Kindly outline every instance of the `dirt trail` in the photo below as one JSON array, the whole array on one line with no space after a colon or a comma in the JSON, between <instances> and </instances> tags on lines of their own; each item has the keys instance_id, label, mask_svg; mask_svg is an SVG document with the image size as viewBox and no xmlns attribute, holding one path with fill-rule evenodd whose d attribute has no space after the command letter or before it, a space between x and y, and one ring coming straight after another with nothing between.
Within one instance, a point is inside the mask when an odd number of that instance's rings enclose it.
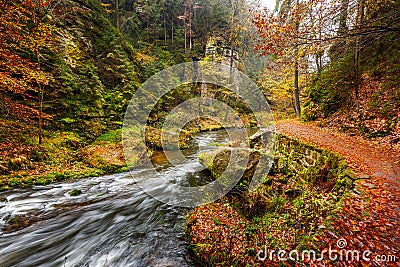
<instances>
[{"instance_id":1,"label":"dirt trail","mask_svg":"<svg viewBox=\"0 0 400 267\"><path fill-rule=\"evenodd\" d=\"M330 129L317 127L313 124L301 123L295 120L286 120L276 122L277 131L330 150L342 155L350 167L358 174L367 174L372 176L358 184L359 192L346 200L343 210L337 214L337 218L332 223L333 232L327 230L320 235L319 239L322 243L318 246L321 250L334 246L340 238L345 239L347 243L346 249L362 252L368 250L372 252L370 259L366 261L338 261L336 266L400 266L400 153L388 147L380 146L372 141L368 141L356 136L349 136L343 133L335 132ZM310 262L310 266L335 266L332 264L321 264L321 262ZM387 261L381 261L384 256Z\"/></svg>"},{"instance_id":2,"label":"dirt trail","mask_svg":"<svg viewBox=\"0 0 400 267\"><path fill-rule=\"evenodd\" d=\"M400 151L395 151L387 147L380 147L371 141L368 141L357 136L349 136L343 133L335 132L326 128L321 128L311 124L301 123L295 120L285 120L276 122L278 131L316 145L333 151L343 156L350 167L360 174L367 174L379 178L386 178L400 185Z\"/></svg>"}]
</instances>

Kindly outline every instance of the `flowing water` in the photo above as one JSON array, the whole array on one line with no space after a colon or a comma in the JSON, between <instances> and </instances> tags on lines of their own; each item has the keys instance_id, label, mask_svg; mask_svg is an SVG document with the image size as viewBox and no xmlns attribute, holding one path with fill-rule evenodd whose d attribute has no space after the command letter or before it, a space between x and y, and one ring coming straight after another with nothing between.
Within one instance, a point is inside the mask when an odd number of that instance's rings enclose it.
<instances>
[{"instance_id":1,"label":"flowing water","mask_svg":"<svg viewBox=\"0 0 400 267\"><path fill-rule=\"evenodd\" d=\"M25 215L34 216L39 219L28 227L9 233L0 233L0 266L147 266L194 266L187 253L184 231L185 216L190 209L174 207L157 201L142 191L131 176L145 179L151 172L145 168L128 173L123 173L63 183L12 190L0 193L0 227L4 226L16 216ZM159 153L153 157L153 163L160 174L176 184L184 184L193 186L206 183L210 178L207 171L198 163L197 157L200 152L215 149L215 144L227 142L227 136L225 130L196 135L190 148L184 151L186 158L173 166ZM80 189L83 193L78 196L69 196L72 189ZM169 185L168 189L174 194L174 187Z\"/></svg>"}]
</instances>

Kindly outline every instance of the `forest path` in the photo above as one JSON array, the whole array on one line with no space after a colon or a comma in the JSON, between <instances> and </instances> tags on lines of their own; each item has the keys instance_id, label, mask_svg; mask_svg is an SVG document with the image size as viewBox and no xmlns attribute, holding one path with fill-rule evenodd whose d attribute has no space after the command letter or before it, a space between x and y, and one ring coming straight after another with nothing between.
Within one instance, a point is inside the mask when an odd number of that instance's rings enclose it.
<instances>
[{"instance_id":1,"label":"forest path","mask_svg":"<svg viewBox=\"0 0 400 267\"><path fill-rule=\"evenodd\" d=\"M311 123L302 123L296 120L285 120L276 122L276 126L278 131L312 144L335 152L343 156L350 167L358 174L366 174L371 176L390 180L400 186L400 153L389 148L380 146L372 141L365 140L358 136L349 136L343 133L333 131L327 128L318 127Z\"/></svg>"},{"instance_id":2,"label":"forest path","mask_svg":"<svg viewBox=\"0 0 400 267\"><path fill-rule=\"evenodd\" d=\"M342 210L332 222L332 231L326 230L319 237L322 244L319 248L324 249L335 246L340 238L347 240L345 250L356 250L361 253L367 250L373 252L367 261L343 261L337 262L338 266L400 266L400 152L385 146L380 146L372 141L366 140L356 136L351 136L325 128L318 127L313 123L302 123L296 120L285 120L276 122L277 131L287 135L335 152L343 156L347 163L358 175L366 174L371 176L367 179L363 179L361 183L357 183L355 191L346 201ZM321 267L317 261L313 263ZM383 257L387 261L382 261Z\"/></svg>"}]
</instances>

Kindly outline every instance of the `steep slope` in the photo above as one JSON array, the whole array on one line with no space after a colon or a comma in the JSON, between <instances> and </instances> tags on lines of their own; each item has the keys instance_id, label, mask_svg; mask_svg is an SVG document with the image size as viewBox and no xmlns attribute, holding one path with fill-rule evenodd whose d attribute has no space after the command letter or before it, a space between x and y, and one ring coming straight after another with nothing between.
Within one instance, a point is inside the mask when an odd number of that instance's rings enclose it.
<instances>
[{"instance_id":1,"label":"steep slope","mask_svg":"<svg viewBox=\"0 0 400 267\"><path fill-rule=\"evenodd\" d=\"M141 82L140 75L140 68L135 58L135 54L130 44L126 42L120 32L115 29L106 17L106 13L99 1L91 0L87 1L64 1L64 9L72 11L58 24L58 39L57 50L53 56L54 66L51 70L55 78L45 95L45 102L49 101L45 106L46 112L54 115L52 124L58 128L60 123L64 124L66 129L75 130L90 138L94 138L103 132L109 123L121 121L126 105Z\"/></svg>"}]
</instances>

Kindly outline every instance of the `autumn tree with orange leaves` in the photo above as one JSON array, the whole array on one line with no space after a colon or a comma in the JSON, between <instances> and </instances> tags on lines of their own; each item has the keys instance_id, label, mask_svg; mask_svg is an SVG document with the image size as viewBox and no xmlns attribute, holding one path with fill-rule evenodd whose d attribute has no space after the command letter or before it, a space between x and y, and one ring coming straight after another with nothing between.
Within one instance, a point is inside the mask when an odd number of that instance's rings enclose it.
<instances>
[{"instance_id":1,"label":"autumn tree with orange leaves","mask_svg":"<svg viewBox=\"0 0 400 267\"><path fill-rule=\"evenodd\" d=\"M396 69L396 63L392 63L396 57L391 55L389 51L397 37L400 30L398 16L398 1L382 0L378 1L360 0L277 0L277 11L262 10L255 14L254 22L258 29L259 40L256 48L264 55L272 55L273 63L277 65L285 65L282 69L292 68L294 75L292 88L293 88L296 115L300 117L299 88L299 73L312 73L315 81L327 66L339 66L339 70L334 71L331 76L337 78L338 87L330 90L327 88L333 86L324 86L326 98L330 100L324 102L324 115L336 109L353 96L353 100L358 101L359 95L360 80L364 69L375 68L374 64L368 65L373 61L382 61L382 66L389 65ZM371 59L371 52L364 52L370 50L375 44L376 46ZM386 56L375 55L376 51ZM389 67L381 69L383 74ZM397 84L394 80L390 84Z\"/></svg>"},{"instance_id":2,"label":"autumn tree with orange leaves","mask_svg":"<svg viewBox=\"0 0 400 267\"><path fill-rule=\"evenodd\" d=\"M294 73L294 104L296 116L300 117L299 82L299 61L302 56L300 52L299 34L301 33L301 23L304 19L306 12L305 6L297 1L295 4L289 3L282 5L277 12L272 12L268 10L256 14L254 22L258 29L259 39L259 44L255 47L264 55L274 55L276 59L279 59L279 63L292 66Z\"/></svg>"},{"instance_id":3,"label":"autumn tree with orange leaves","mask_svg":"<svg viewBox=\"0 0 400 267\"><path fill-rule=\"evenodd\" d=\"M43 101L44 87L49 84L52 78L51 74L43 70L42 63L43 55L44 51L50 49L54 42L53 29L51 22L50 10L54 7L53 0L28 0L28 1L16 0L12 1L0 0L0 7L2 11L0 14L0 91L1 93L0 102L3 106L4 112L6 116L18 117L24 119L29 116L37 117L39 126L38 139L39 144L42 144L43 106Z\"/></svg>"},{"instance_id":4,"label":"autumn tree with orange leaves","mask_svg":"<svg viewBox=\"0 0 400 267\"><path fill-rule=\"evenodd\" d=\"M296 116L300 118L300 90L299 77L301 71L306 72L311 64L317 71L321 70L323 63L323 55L332 42L332 37L337 34L335 19L338 7L343 6L343 0L338 1L320 0L286 0L282 1L277 1L277 11L262 10L255 15L254 23L258 29L259 39L256 48L264 55L272 55L276 64L282 65L282 69L286 69L290 66L293 70L293 99ZM340 23L343 29L343 16L342 11L341 16Z\"/></svg>"}]
</instances>

